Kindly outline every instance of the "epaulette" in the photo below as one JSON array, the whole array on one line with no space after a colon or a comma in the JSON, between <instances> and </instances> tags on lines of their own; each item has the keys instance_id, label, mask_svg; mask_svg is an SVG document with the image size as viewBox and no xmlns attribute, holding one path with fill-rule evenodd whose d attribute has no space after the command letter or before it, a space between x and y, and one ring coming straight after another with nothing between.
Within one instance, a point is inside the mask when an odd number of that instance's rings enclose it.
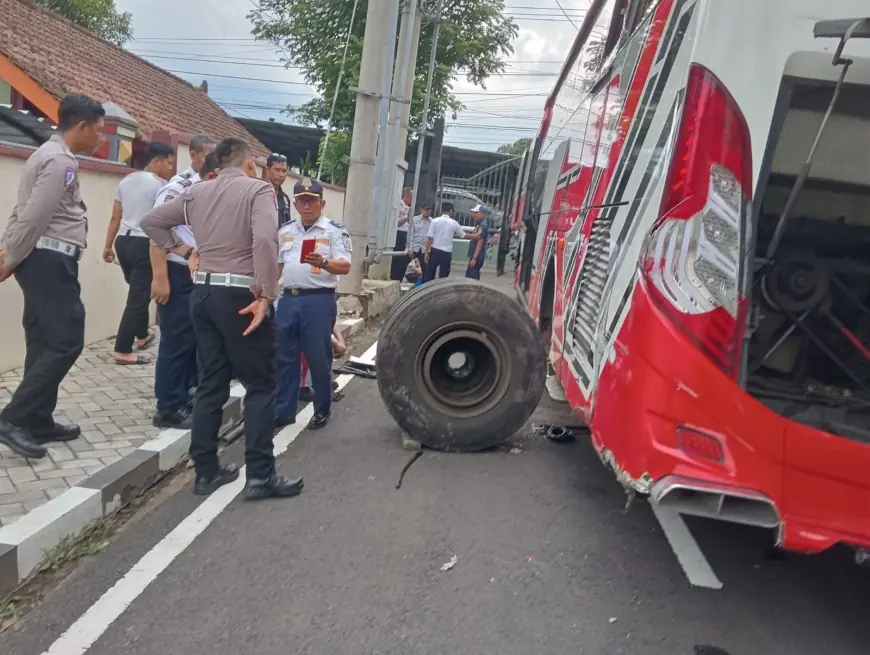
<instances>
[{"instance_id":1,"label":"epaulette","mask_svg":"<svg viewBox=\"0 0 870 655\"><path fill-rule=\"evenodd\" d=\"M178 176L184 180L188 180L192 177L191 173L187 172L182 173Z\"/></svg>"},{"instance_id":2,"label":"epaulette","mask_svg":"<svg viewBox=\"0 0 870 655\"><path fill-rule=\"evenodd\" d=\"M329 219L328 219L330 224L334 227L343 230L345 229L343 224L333 220Z\"/></svg>"},{"instance_id":3,"label":"epaulette","mask_svg":"<svg viewBox=\"0 0 870 655\"><path fill-rule=\"evenodd\" d=\"M187 177L182 179L178 182L181 186L185 188L189 187L193 185L193 180L189 177Z\"/></svg>"}]
</instances>

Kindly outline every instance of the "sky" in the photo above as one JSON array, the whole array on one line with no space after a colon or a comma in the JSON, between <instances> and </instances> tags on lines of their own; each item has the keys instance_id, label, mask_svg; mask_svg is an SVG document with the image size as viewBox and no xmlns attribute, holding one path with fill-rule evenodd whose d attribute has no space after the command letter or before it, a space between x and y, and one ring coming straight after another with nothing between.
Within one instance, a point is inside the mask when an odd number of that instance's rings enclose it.
<instances>
[{"instance_id":1,"label":"sky","mask_svg":"<svg viewBox=\"0 0 870 655\"><path fill-rule=\"evenodd\" d=\"M207 79L211 97L233 116L293 122L280 110L290 104L303 104L313 94L296 70L283 68L273 46L254 40L250 34L251 26L246 17L253 0L185 0L116 0L117 8L133 13L134 39L125 46L138 55L196 85ZM486 90L473 86L460 77L455 84L455 92L467 108L454 119L448 115L446 144L481 150L491 150L522 137L534 137L541 119L545 98L550 93L590 0L509 0L505 13L515 19L520 31L504 75L488 79Z\"/></svg>"}]
</instances>

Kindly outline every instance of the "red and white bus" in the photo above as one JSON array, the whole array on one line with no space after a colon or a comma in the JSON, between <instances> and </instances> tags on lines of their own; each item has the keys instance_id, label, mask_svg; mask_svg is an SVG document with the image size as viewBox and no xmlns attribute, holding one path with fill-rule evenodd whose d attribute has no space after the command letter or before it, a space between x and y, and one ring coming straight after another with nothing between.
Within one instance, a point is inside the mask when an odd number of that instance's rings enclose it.
<instances>
[{"instance_id":1,"label":"red and white bus","mask_svg":"<svg viewBox=\"0 0 870 655\"><path fill-rule=\"evenodd\" d=\"M870 201L870 23L867 0L594 0L546 106L539 136L523 162L512 224L522 232L517 254L516 292L549 342L552 394L565 398L589 426L596 451L626 487L679 512L775 529L782 548L813 553L842 542L865 554L870 546Z\"/></svg>"}]
</instances>

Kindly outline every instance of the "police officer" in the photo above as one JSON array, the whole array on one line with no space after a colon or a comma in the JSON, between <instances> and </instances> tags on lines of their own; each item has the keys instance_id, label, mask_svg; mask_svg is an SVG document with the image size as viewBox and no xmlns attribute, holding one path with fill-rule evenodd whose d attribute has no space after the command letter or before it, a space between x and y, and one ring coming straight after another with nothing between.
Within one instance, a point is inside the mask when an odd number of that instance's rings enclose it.
<instances>
[{"instance_id":1,"label":"police officer","mask_svg":"<svg viewBox=\"0 0 870 655\"><path fill-rule=\"evenodd\" d=\"M322 428L329 421L332 399L332 334L337 312L335 293L339 276L350 272L351 246L349 234L340 224L330 220L322 214L325 205L321 183L306 178L294 185L294 205L300 216L300 220L292 220L279 231L282 294L277 307L276 323L278 332L278 386L276 408L276 427L294 423L299 401L300 379L300 350L305 356L310 372L314 394L314 415L307 426L312 429Z\"/></svg>"},{"instance_id":2,"label":"police officer","mask_svg":"<svg viewBox=\"0 0 870 655\"><path fill-rule=\"evenodd\" d=\"M156 207L142 219L142 228L158 247L183 256L190 250L172 230L189 223L198 247L198 263L191 300L191 314L197 345L199 380L194 407L190 449L196 472L195 494L206 495L239 477L239 468L233 464L219 464L217 451L223 404L228 400L233 373L245 387L244 421L246 431L247 497L251 499L294 496L302 492L303 480L276 475L273 448L273 424L275 413L275 335L271 307L276 295L278 244L277 210L274 193L268 183L258 178L252 149L241 139L231 138L221 141L214 150L220 173L214 181L191 186L185 193L171 201Z\"/></svg>"},{"instance_id":3,"label":"police officer","mask_svg":"<svg viewBox=\"0 0 870 655\"><path fill-rule=\"evenodd\" d=\"M23 323L26 345L24 377L8 404L0 414L0 441L22 457L39 458L46 456L45 442L73 440L80 435L80 427L55 424L52 415L57 405L59 386L83 349L85 314L78 277L78 262L86 245L87 226L86 207L81 197L76 153L91 156L102 141L104 109L101 104L84 95L68 95L59 104L57 132L31 155L26 163L20 180L16 204L0 243L0 283L14 276L24 295Z\"/></svg>"},{"instance_id":4,"label":"police officer","mask_svg":"<svg viewBox=\"0 0 870 655\"><path fill-rule=\"evenodd\" d=\"M288 171L287 158L283 155L277 153L273 153L266 159L266 164L263 170L263 177L272 183L274 189L276 194L278 205L278 210L279 228L289 222L292 218L290 210L290 200L287 195L283 190L282 186L286 179Z\"/></svg>"},{"instance_id":5,"label":"police officer","mask_svg":"<svg viewBox=\"0 0 870 655\"><path fill-rule=\"evenodd\" d=\"M183 255L166 252L152 245L150 258L153 276L151 296L157 305L161 334L156 365L154 387L157 409L153 424L158 427L190 428L192 401L189 391L197 386L196 341L190 316L190 297L193 287L189 266L196 247L194 236L188 224L174 228L175 236L188 247ZM206 180L214 178L217 168L216 156L211 152L193 177L177 177L159 191L155 207L175 199L202 178Z\"/></svg>"},{"instance_id":6,"label":"police officer","mask_svg":"<svg viewBox=\"0 0 870 655\"><path fill-rule=\"evenodd\" d=\"M191 160L191 164L189 168L171 179L169 183L176 183L186 179L190 184L200 181L201 177L199 174L207 156L214 150L216 143L215 139L209 135L200 133L192 135L188 144L188 148Z\"/></svg>"},{"instance_id":7,"label":"police officer","mask_svg":"<svg viewBox=\"0 0 870 655\"><path fill-rule=\"evenodd\" d=\"M474 232L466 237L470 240L468 251L469 262L464 277L479 280L481 270L483 266L486 255L486 249L489 238L489 226L486 217L487 208L482 204L479 204L471 209L471 216L475 224Z\"/></svg>"}]
</instances>

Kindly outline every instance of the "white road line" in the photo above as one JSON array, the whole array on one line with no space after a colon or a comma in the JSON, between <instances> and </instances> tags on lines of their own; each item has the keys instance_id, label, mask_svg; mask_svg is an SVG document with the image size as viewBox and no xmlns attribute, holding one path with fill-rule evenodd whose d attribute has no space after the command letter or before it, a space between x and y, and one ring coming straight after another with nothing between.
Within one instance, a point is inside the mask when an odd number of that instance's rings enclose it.
<instances>
[{"instance_id":1,"label":"white road line","mask_svg":"<svg viewBox=\"0 0 870 655\"><path fill-rule=\"evenodd\" d=\"M217 518L244 488L245 467L242 467L240 477L236 482L222 487L203 501L193 512L146 554L55 641L43 655L84 655L88 650L145 590ZM275 438L275 456L282 455L302 431L313 414L313 407L310 403L297 417L297 423L284 428ZM339 390L344 388L355 376L344 375L337 378ZM363 355L364 359L375 359L377 342Z\"/></svg>"},{"instance_id":2,"label":"white road line","mask_svg":"<svg viewBox=\"0 0 870 655\"><path fill-rule=\"evenodd\" d=\"M653 512L662 528L671 547L692 586L707 588L717 590L722 589L723 585L716 575L684 521L679 513L671 509L658 507L655 503L650 503Z\"/></svg>"}]
</instances>

